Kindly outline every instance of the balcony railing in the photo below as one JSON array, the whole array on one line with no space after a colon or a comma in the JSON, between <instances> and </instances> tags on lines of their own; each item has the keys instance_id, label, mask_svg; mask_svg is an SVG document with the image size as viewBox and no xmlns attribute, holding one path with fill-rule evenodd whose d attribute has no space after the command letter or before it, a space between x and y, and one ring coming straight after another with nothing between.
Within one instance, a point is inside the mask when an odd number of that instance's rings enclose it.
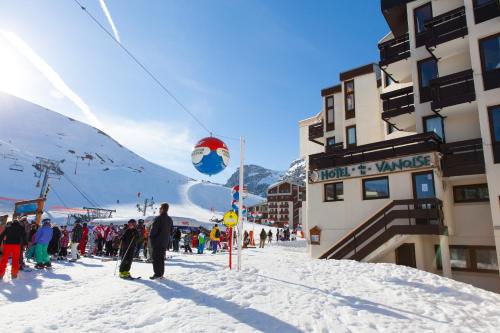
<instances>
[{"instance_id":1,"label":"balcony railing","mask_svg":"<svg viewBox=\"0 0 500 333\"><path fill-rule=\"evenodd\" d=\"M314 142L319 143L319 142L315 140L321 138L324 136L324 126L323 121L309 126L309 140Z\"/></svg>"},{"instance_id":2,"label":"balcony railing","mask_svg":"<svg viewBox=\"0 0 500 333\"><path fill-rule=\"evenodd\" d=\"M474 140L469 140L444 144L441 145L441 151L443 154L441 162L441 167L443 172L443 176L447 177L480 174L485 174L485 166L482 141L481 139L472 139Z\"/></svg>"},{"instance_id":3,"label":"balcony railing","mask_svg":"<svg viewBox=\"0 0 500 333\"><path fill-rule=\"evenodd\" d=\"M413 86L408 87L385 93L380 95L383 103L383 109L382 118L387 119L404 114L410 113L414 112L414 101Z\"/></svg>"},{"instance_id":4,"label":"balcony railing","mask_svg":"<svg viewBox=\"0 0 500 333\"><path fill-rule=\"evenodd\" d=\"M458 38L466 36L468 33L465 10L465 6L463 6L433 18L425 23L426 31L423 33L426 34L425 43L428 47L434 46L434 47L442 43Z\"/></svg>"},{"instance_id":5,"label":"balcony railing","mask_svg":"<svg viewBox=\"0 0 500 333\"><path fill-rule=\"evenodd\" d=\"M475 23L478 24L494 18L500 16L500 4L498 0L489 0L480 4L476 4L474 0L474 11Z\"/></svg>"},{"instance_id":6,"label":"balcony railing","mask_svg":"<svg viewBox=\"0 0 500 333\"><path fill-rule=\"evenodd\" d=\"M374 161L406 155L417 154L434 151L438 151L441 140L435 133L429 132L373 143L328 153L320 153L309 156L309 165L311 170L315 170L342 166L364 162Z\"/></svg>"},{"instance_id":7,"label":"balcony railing","mask_svg":"<svg viewBox=\"0 0 500 333\"><path fill-rule=\"evenodd\" d=\"M342 150L343 148L343 142L338 142L338 143L331 145L327 145L325 148L326 153L329 153Z\"/></svg>"},{"instance_id":8,"label":"balcony railing","mask_svg":"<svg viewBox=\"0 0 500 333\"><path fill-rule=\"evenodd\" d=\"M400 37L379 44L378 46L380 53L380 60L379 65L382 67L401 60L406 59L410 56L410 50L409 37L408 32Z\"/></svg>"},{"instance_id":9,"label":"balcony railing","mask_svg":"<svg viewBox=\"0 0 500 333\"><path fill-rule=\"evenodd\" d=\"M473 101L476 99L474 86L473 73L471 69L430 80L430 84L432 97L431 108L434 110L438 110L445 107Z\"/></svg>"}]
</instances>

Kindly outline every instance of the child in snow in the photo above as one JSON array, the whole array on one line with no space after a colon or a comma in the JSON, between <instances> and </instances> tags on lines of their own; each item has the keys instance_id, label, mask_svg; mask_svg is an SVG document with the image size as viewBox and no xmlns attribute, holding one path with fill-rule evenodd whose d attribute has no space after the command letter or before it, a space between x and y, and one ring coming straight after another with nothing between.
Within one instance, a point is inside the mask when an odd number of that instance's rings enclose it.
<instances>
[{"instance_id":1,"label":"child in snow","mask_svg":"<svg viewBox=\"0 0 500 333\"><path fill-rule=\"evenodd\" d=\"M192 250L190 245L192 240L192 238L191 233L187 233L184 237L184 245L185 253L192 253Z\"/></svg>"},{"instance_id":2,"label":"child in snow","mask_svg":"<svg viewBox=\"0 0 500 333\"><path fill-rule=\"evenodd\" d=\"M203 254L204 249L205 245L205 233L204 235L203 231L200 231L198 235L198 244L197 253L199 254Z\"/></svg>"},{"instance_id":3,"label":"child in snow","mask_svg":"<svg viewBox=\"0 0 500 333\"><path fill-rule=\"evenodd\" d=\"M69 233L66 226L63 226L62 229L62 235L60 239L60 249L59 254L57 259L60 260L65 260L67 256L67 251L69 244Z\"/></svg>"},{"instance_id":4,"label":"child in snow","mask_svg":"<svg viewBox=\"0 0 500 333\"><path fill-rule=\"evenodd\" d=\"M130 269L133 261L134 253L139 235L136 229L136 220L132 219L127 222L127 228L121 238L121 246L120 253L122 253L122 259L119 270L120 274L120 278L127 279L132 279L130 273Z\"/></svg>"}]
</instances>

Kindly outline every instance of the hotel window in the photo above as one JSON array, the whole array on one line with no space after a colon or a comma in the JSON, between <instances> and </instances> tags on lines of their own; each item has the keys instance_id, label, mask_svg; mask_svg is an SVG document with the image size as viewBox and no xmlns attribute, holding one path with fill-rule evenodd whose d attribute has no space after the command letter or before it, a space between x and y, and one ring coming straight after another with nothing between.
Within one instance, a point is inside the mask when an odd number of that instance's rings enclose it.
<instances>
[{"instance_id":1,"label":"hotel window","mask_svg":"<svg viewBox=\"0 0 500 333\"><path fill-rule=\"evenodd\" d=\"M471 185L453 186L454 201L455 203L474 202L489 201L489 197L488 188L487 184L475 184Z\"/></svg>"},{"instance_id":2,"label":"hotel window","mask_svg":"<svg viewBox=\"0 0 500 333\"><path fill-rule=\"evenodd\" d=\"M488 107L490 127L492 146L493 151L494 163L500 163L500 105L496 105L498 106Z\"/></svg>"},{"instance_id":3,"label":"hotel window","mask_svg":"<svg viewBox=\"0 0 500 333\"><path fill-rule=\"evenodd\" d=\"M372 178L362 180L363 186L363 200L382 199L390 197L389 192L389 180L387 176L386 177Z\"/></svg>"},{"instance_id":4,"label":"hotel window","mask_svg":"<svg viewBox=\"0 0 500 333\"><path fill-rule=\"evenodd\" d=\"M425 44L425 38L422 38L423 34L426 30L425 23L433 17L432 11L432 7L431 2L414 9L414 22L416 42L416 48Z\"/></svg>"},{"instance_id":5,"label":"hotel window","mask_svg":"<svg viewBox=\"0 0 500 333\"><path fill-rule=\"evenodd\" d=\"M329 183L324 185L324 202L343 201L344 199L343 182L339 182L335 183Z\"/></svg>"},{"instance_id":6,"label":"hotel window","mask_svg":"<svg viewBox=\"0 0 500 333\"><path fill-rule=\"evenodd\" d=\"M351 148L356 147L357 143L356 126L354 125L352 126L350 126L346 127L346 146L347 148Z\"/></svg>"},{"instance_id":7,"label":"hotel window","mask_svg":"<svg viewBox=\"0 0 500 333\"><path fill-rule=\"evenodd\" d=\"M325 98L326 110L326 131L331 131L335 129L334 118L334 98L333 96L329 96Z\"/></svg>"},{"instance_id":8,"label":"hotel window","mask_svg":"<svg viewBox=\"0 0 500 333\"><path fill-rule=\"evenodd\" d=\"M445 141L444 124L444 122L442 118L438 116L432 116L428 117L424 117L423 119L424 123L424 131L427 132L432 132L436 133L443 142Z\"/></svg>"},{"instance_id":9,"label":"hotel window","mask_svg":"<svg viewBox=\"0 0 500 333\"><path fill-rule=\"evenodd\" d=\"M355 105L354 84L354 80L352 80L344 83L345 105L345 119L355 118Z\"/></svg>"},{"instance_id":10,"label":"hotel window","mask_svg":"<svg viewBox=\"0 0 500 333\"><path fill-rule=\"evenodd\" d=\"M431 94L430 81L438 77L438 69L436 60L433 58L430 58L419 61L417 64L419 76L419 82L420 102L422 103L430 101L432 98Z\"/></svg>"},{"instance_id":11,"label":"hotel window","mask_svg":"<svg viewBox=\"0 0 500 333\"><path fill-rule=\"evenodd\" d=\"M395 82L389 75L384 73L384 87L389 87L392 83L396 83Z\"/></svg>"},{"instance_id":12,"label":"hotel window","mask_svg":"<svg viewBox=\"0 0 500 333\"><path fill-rule=\"evenodd\" d=\"M483 77L484 89L487 90L500 87L500 33L483 39L479 40L479 45Z\"/></svg>"},{"instance_id":13,"label":"hotel window","mask_svg":"<svg viewBox=\"0 0 500 333\"><path fill-rule=\"evenodd\" d=\"M452 270L460 271L483 272L498 272L499 267L496 252L496 248L492 246L476 246L454 245L449 246L450 252L450 261ZM436 250L436 261L438 269L442 269L441 255L439 246L435 246Z\"/></svg>"},{"instance_id":14,"label":"hotel window","mask_svg":"<svg viewBox=\"0 0 500 333\"><path fill-rule=\"evenodd\" d=\"M327 146L331 146L335 145L336 141L335 142L335 138L334 136L332 137L327 138Z\"/></svg>"}]
</instances>

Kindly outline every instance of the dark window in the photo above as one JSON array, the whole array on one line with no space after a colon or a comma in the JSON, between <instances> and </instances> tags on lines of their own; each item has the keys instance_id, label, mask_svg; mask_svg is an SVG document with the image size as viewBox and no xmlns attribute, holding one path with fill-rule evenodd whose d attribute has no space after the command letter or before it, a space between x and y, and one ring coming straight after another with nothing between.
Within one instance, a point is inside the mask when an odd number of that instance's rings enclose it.
<instances>
[{"instance_id":1,"label":"dark window","mask_svg":"<svg viewBox=\"0 0 500 333\"><path fill-rule=\"evenodd\" d=\"M414 9L414 21L415 33L416 47L419 47L425 44L428 35L426 30L425 23L433 17L432 11L432 7L431 2L426 4Z\"/></svg>"},{"instance_id":2,"label":"dark window","mask_svg":"<svg viewBox=\"0 0 500 333\"><path fill-rule=\"evenodd\" d=\"M484 272L493 272L497 273L499 268L496 252L496 248L491 246L474 246L454 245L450 245L450 261L452 270L461 271ZM438 269L442 269L442 262L441 258L440 247L436 245L435 247L436 251L436 261Z\"/></svg>"},{"instance_id":3,"label":"dark window","mask_svg":"<svg viewBox=\"0 0 500 333\"><path fill-rule=\"evenodd\" d=\"M387 123L387 134L390 134L398 130L396 128L394 125Z\"/></svg>"},{"instance_id":4,"label":"dark window","mask_svg":"<svg viewBox=\"0 0 500 333\"><path fill-rule=\"evenodd\" d=\"M378 199L389 198L389 181L388 177L381 177L377 178L363 179L363 199L365 200Z\"/></svg>"},{"instance_id":5,"label":"dark window","mask_svg":"<svg viewBox=\"0 0 500 333\"><path fill-rule=\"evenodd\" d=\"M354 84L354 80L352 80L344 83L345 103L345 119L355 118L355 105Z\"/></svg>"},{"instance_id":6,"label":"dark window","mask_svg":"<svg viewBox=\"0 0 500 333\"><path fill-rule=\"evenodd\" d=\"M332 137L327 138L327 145L330 146L335 145L336 141L335 143L335 138L334 136Z\"/></svg>"},{"instance_id":7,"label":"dark window","mask_svg":"<svg viewBox=\"0 0 500 333\"><path fill-rule=\"evenodd\" d=\"M491 135L492 147L494 159L494 163L500 163L500 105L488 107L489 115L490 129Z\"/></svg>"},{"instance_id":8,"label":"dark window","mask_svg":"<svg viewBox=\"0 0 500 333\"><path fill-rule=\"evenodd\" d=\"M438 77L438 69L436 60L433 58L429 58L420 61L417 63L419 75L419 82L420 102L423 103L431 100L431 94L430 81L433 79Z\"/></svg>"},{"instance_id":9,"label":"dark window","mask_svg":"<svg viewBox=\"0 0 500 333\"><path fill-rule=\"evenodd\" d=\"M334 120L335 122L334 115L334 98L333 96L329 96L325 98L326 108L326 120L327 118L326 127L326 131L330 131L335 129Z\"/></svg>"},{"instance_id":10,"label":"dark window","mask_svg":"<svg viewBox=\"0 0 500 333\"><path fill-rule=\"evenodd\" d=\"M355 147L357 145L357 141L356 126L354 125L355 126L350 126L346 127L346 147L349 148Z\"/></svg>"},{"instance_id":11,"label":"dark window","mask_svg":"<svg viewBox=\"0 0 500 333\"><path fill-rule=\"evenodd\" d=\"M385 87L389 87L393 82L394 84L394 80L388 75L384 73L384 85Z\"/></svg>"},{"instance_id":12,"label":"dark window","mask_svg":"<svg viewBox=\"0 0 500 333\"><path fill-rule=\"evenodd\" d=\"M472 202L489 201L489 197L488 188L487 184L472 184L474 185L453 186L454 201L457 203L468 202Z\"/></svg>"},{"instance_id":13,"label":"dark window","mask_svg":"<svg viewBox=\"0 0 500 333\"><path fill-rule=\"evenodd\" d=\"M423 118L424 124L424 131L427 132L433 132L437 134L441 139L444 143L445 139L444 124L443 118L442 118L438 116L431 116L429 117L425 117Z\"/></svg>"},{"instance_id":14,"label":"dark window","mask_svg":"<svg viewBox=\"0 0 500 333\"><path fill-rule=\"evenodd\" d=\"M496 35L484 38L479 41L480 54L483 74L484 89L487 90L500 87L500 34L496 34Z\"/></svg>"},{"instance_id":15,"label":"dark window","mask_svg":"<svg viewBox=\"0 0 500 333\"><path fill-rule=\"evenodd\" d=\"M344 199L343 183L341 182L337 182L339 183L333 183L325 184L324 187L324 200L325 202L338 201L343 201Z\"/></svg>"}]
</instances>

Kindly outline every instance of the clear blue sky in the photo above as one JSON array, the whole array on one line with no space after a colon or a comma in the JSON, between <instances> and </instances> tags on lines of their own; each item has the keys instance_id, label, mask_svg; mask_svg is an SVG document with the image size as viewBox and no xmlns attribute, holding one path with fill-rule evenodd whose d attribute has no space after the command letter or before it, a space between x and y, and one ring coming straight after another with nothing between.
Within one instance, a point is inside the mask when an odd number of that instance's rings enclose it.
<instances>
[{"instance_id":1,"label":"clear blue sky","mask_svg":"<svg viewBox=\"0 0 500 333\"><path fill-rule=\"evenodd\" d=\"M338 83L338 72L378 60L377 42L389 31L380 11L380 2L375 0L324 0L320 1L250 0L207 0L145 1L105 0L122 42L133 52L214 132L234 137L245 136L247 140L247 162L278 170L285 170L291 161L298 157L298 121L313 115L321 109L320 89ZM29 46L33 52L51 67L100 122L98 126L144 157L192 177L209 179L198 174L190 164L190 147L206 133L151 81L130 60L82 11L72 0L0 1L0 77L0 88L64 114L89 122L91 118L82 111L82 105L69 98L35 63L8 37L11 32ZM211 180L224 182L238 165L239 142L227 140L232 156L230 168ZM110 26L98 0L80 0L110 31Z\"/></svg>"}]
</instances>

